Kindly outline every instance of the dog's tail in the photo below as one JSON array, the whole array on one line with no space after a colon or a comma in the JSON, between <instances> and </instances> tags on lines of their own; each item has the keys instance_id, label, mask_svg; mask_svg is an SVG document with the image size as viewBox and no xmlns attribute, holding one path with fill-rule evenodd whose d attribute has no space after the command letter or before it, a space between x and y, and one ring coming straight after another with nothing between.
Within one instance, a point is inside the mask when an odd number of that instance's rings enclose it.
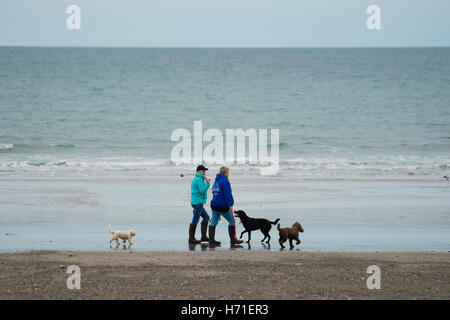
<instances>
[{"instance_id":1,"label":"dog's tail","mask_svg":"<svg viewBox=\"0 0 450 320\"><path fill-rule=\"evenodd\" d=\"M113 232L111 225L109 225L108 228L108 232L112 234Z\"/></svg>"},{"instance_id":2,"label":"dog's tail","mask_svg":"<svg viewBox=\"0 0 450 320\"><path fill-rule=\"evenodd\" d=\"M280 232L281 229L280 224L278 224L277 227L277 228Z\"/></svg>"},{"instance_id":3,"label":"dog's tail","mask_svg":"<svg viewBox=\"0 0 450 320\"><path fill-rule=\"evenodd\" d=\"M271 222L270 223L274 225L277 224L280 219L278 217L275 221Z\"/></svg>"}]
</instances>

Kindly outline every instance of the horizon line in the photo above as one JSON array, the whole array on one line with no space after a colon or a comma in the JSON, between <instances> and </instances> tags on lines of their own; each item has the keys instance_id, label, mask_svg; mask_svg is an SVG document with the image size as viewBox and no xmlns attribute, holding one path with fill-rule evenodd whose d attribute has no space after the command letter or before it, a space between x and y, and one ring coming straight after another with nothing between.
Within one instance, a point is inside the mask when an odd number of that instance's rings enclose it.
<instances>
[{"instance_id":1,"label":"horizon line","mask_svg":"<svg viewBox=\"0 0 450 320\"><path fill-rule=\"evenodd\" d=\"M421 48L450 48L450 45L444 46L338 46L268 46L106 46L108 45L102 46L75 46L53 45L0 45L0 48L83 48L128 49L391 49L414 48L420 49Z\"/></svg>"}]
</instances>

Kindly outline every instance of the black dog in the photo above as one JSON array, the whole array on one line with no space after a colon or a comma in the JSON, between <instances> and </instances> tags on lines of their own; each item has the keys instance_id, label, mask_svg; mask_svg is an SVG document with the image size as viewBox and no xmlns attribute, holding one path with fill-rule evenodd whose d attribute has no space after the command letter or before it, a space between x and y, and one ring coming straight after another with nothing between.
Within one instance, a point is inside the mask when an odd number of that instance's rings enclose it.
<instances>
[{"instance_id":1,"label":"black dog","mask_svg":"<svg viewBox=\"0 0 450 320\"><path fill-rule=\"evenodd\" d=\"M248 239L247 243L249 243L251 239L251 231L259 230L263 233L264 237L261 241L262 243L267 237L268 239L265 243L269 244L271 238L269 234L270 228L271 230L271 225L277 224L280 219L279 218L272 222L266 219L260 218L250 218L243 210L234 211L236 217L239 217L245 229L240 236L241 239L245 232L248 232Z\"/></svg>"}]
</instances>

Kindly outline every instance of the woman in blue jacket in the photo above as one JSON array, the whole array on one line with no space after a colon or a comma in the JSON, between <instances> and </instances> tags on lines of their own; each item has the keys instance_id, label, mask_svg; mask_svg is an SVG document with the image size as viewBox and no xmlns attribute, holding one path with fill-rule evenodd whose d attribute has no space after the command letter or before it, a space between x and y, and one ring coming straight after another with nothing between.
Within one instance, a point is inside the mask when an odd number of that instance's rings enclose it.
<instances>
[{"instance_id":1,"label":"woman in blue jacket","mask_svg":"<svg viewBox=\"0 0 450 320\"><path fill-rule=\"evenodd\" d=\"M244 241L236 239L236 229L233 211L234 200L232 194L231 186L228 179L229 173L229 168L225 167L221 167L219 170L219 174L217 174L212 188L213 198L211 201L212 219L209 229L209 243L212 245L220 245L221 243L215 240L215 229L218 223L220 216L222 216L229 222L228 229L231 245L242 243Z\"/></svg>"},{"instance_id":2,"label":"woman in blue jacket","mask_svg":"<svg viewBox=\"0 0 450 320\"><path fill-rule=\"evenodd\" d=\"M189 244L197 244L203 241L210 241L206 234L208 225L209 218L208 214L203 206L207 200L207 191L210 186L210 179L205 176L207 168L202 165L199 165L196 170L197 171L194 178L191 183L191 205L193 208L193 218L191 223L189 227ZM195 233L197 225L200 219L202 216L201 231L201 240L197 240L195 237Z\"/></svg>"}]
</instances>

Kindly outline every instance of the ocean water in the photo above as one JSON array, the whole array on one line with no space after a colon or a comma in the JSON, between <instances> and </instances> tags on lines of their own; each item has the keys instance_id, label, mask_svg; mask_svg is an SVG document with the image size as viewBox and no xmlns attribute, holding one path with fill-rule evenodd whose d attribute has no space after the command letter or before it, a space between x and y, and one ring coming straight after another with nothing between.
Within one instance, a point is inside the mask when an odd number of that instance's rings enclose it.
<instances>
[{"instance_id":1,"label":"ocean water","mask_svg":"<svg viewBox=\"0 0 450 320\"><path fill-rule=\"evenodd\" d=\"M111 223L115 229L137 228L136 250L186 250L186 233L191 214L189 203L189 177L180 178L178 174L193 172L193 166L173 164L170 157L175 142L169 140L174 129L185 128L193 133L194 120L203 120L203 129L280 129L280 171L274 176L262 177L254 165L233 163L231 179L237 207L256 217L280 218L283 226L299 220L305 227L301 248L308 250L431 250L446 251L450 249L450 188L442 176L450 174L450 48L306 49L262 49L24 48L0 47L0 251L42 249L109 250L106 226ZM259 243L259 235L254 235L252 249L265 249ZM218 233L223 240L227 238L224 221ZM272 244L276 247L277 233L272 229ZM214 175L218 165L211 165L210 175Z\"/></svg>"},{"instance_id":2,"label":"ocean water","mask_svg":"<svg viewBox=\"0 0 450 320\"><path fill-rule=\"evenodd\" d=\"M305 176L414 176L439 178L450 171L450 48L374 49L143 49L79 48L12 48L2 47L0 53L0 170L31 171L130 170L150 170L161 165L171 167L170 152L175 143L170 138L172 131L178 128L185 128L193 132L194 120L203 120L203 129L280 128L280 150L281 174Z\"/></svg>"}]
</instances>

